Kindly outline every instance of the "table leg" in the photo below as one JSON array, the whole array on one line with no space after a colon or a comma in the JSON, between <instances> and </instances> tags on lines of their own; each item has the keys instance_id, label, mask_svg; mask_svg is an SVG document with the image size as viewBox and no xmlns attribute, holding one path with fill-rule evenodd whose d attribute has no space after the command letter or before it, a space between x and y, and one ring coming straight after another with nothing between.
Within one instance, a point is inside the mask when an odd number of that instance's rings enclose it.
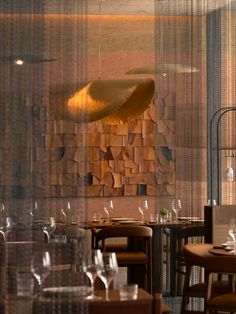
<instances>
[{"instance_id":1,"label":"table leg","mask_svg":"<svg viewBox=\"0 0 236 314\"><path fill-rule=\"evenodd\" d=\"M152 293L163 293L163 242L163 230L162 226L157 225L152 227L153 231L152 244Z\"/></svg>"}]
</instances>

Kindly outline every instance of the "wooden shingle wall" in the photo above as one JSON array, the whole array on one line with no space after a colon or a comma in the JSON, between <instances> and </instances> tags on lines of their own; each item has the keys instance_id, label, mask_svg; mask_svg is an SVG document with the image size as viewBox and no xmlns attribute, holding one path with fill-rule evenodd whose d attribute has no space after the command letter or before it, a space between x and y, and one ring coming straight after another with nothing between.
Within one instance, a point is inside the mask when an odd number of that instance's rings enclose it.
<instances>
[{"instance_id":1,"label":"wooden shingle wall","mask_svg":"<svg viewBox=\"0 0 236 314\"><path fill-rule=\"evenodd\" d=\"M9 142L9 150L10 144L15 144L16 156L9 154L10 158L1 162L1 192L3 197L25 197L29 196L42 197L112 196L159 195L171 195L175 194L174 161L174 150L172 149L174 140L174 105L165 105L151 104L144 114L142 119L133 121L123 125L113 126L104 125L99 121L88 124L80 124L70 121L58 120L51 120L45 110L41 110L41 120L33 117L31 138L29 142L29 131L23 128L17 133L17 137ZM22 145L27 138L26 146ZM45 118L45 124L41 123Z\"/></svg>"}]
</instances>

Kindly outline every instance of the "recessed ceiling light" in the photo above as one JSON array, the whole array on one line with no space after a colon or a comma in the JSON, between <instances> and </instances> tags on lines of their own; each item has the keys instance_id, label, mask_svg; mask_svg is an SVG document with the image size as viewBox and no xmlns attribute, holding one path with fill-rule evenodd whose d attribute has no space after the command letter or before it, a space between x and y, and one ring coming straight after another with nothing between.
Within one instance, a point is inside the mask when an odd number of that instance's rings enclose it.
<instances>
[{"instance_id":1,"label":"recessed ceiling light","mask_svg":"<svg viewBox=\"0 0 236 314\"><path fill-rule=\"evenodd\" d=\"M22 64L23 66L24 62L22 59L16 59L18 60L14 60L14 64L17 65L21 66Z\"/></svg>"}]
</instances>

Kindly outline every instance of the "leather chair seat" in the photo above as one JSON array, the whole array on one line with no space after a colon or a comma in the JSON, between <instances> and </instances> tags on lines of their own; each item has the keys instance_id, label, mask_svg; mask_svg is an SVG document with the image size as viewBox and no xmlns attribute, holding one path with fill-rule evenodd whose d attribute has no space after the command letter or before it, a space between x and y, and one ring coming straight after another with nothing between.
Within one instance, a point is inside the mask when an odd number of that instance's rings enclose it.
<instances>
[{"instance_id":1,"label":"leather chair seat","mask_svg":"<svg viewBox=\"0 0 236 314\"><path fill-rule=\"evenodd\" d=\"M226 293L228 294L224 294L213 297L208 301L208 308L213 307L217 307L217 310L220 310L222 306L222 310L229 311L235 312L236 310L236 293Z\"/></svg>"},{"instance_id":2,"label":"leather chair seat","mask_svg":"<svg viewBox=\"0 0 236 314\"><path fill-rule=\"evenodd\" d=\"M116 253L118 264L121 266L131 265L136 264L136 265L140 264L144 264L148 262L148 259L146 254L142 252L118 252Z\"/></svg>"},{"instance_id":3,"label":"leather chair seat","mask_svg":"<svg viewBox=\"0 0 236 314\"><path fill-rule=\"evenodd\" d=\"M93 248L101 248L102 251L105 252L109 249L113 248L113 252L115 252L117 257L118 265L121 267L127 267L128 271L127 279L129 283L137 282L140 288L141 287L151 292L152 288L151 275L151 248L152 228L145 226L115 226L111 227L107 227L99 230L92 230L93 238ZM116 240L122 240L122 242L118 242L118 250L116 250L114 246L109 247L110 243Z\"/></svg>"},{"instance_id":4,"label":"leather chair seat","mask_svg":"<svg viewBox=\"0 0 236 314\"><path fill-rule=\"evenodd\" d=\"M212 287L213 295L217 295L220 293L225 294L223 293L228 293L232 291L232 287L228 280L217 280L213 282ZM189 294L195 294L196 297L205 297L207 289L207 284L203 282L191 286L188 290Z\"/></svg>"},{"instance_id":5,"label":"leather chair seat","mask_svg":"<svg viewBox=\"0 0 236 314\"><path fill-rule=\"evenodd\" d=\"M232 276L228 276L227 278L223 280L222 273L220 265L225 263L227 261L218 256L217 260L209 251L212 247L212 244L186 244L183 249L185 260L186 266L185 283L184 281L183 295L181 309L181 314L193 313L194 312L186 308L189 302L189 298L204 298L204 314L206 309L206 305L209 293L209 285L211 282L211 292L212 298L222 294L222 295L233 292L232 280ZM191 274L193 267L197 267L205 269L205 280L196 284L191 284ZM217 279L213 279L210 275L214 271L217 275ZM226 266L233 267L233 262L231 262Z\"/></svg>"}]
</instances>

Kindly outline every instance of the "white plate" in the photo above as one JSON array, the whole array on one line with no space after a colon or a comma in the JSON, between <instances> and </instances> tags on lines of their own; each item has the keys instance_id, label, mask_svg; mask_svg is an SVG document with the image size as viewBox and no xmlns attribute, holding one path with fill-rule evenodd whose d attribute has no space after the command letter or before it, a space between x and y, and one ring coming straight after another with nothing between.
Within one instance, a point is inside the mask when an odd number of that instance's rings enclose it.
<instances>
[{"instance_id":1,"label":"white plate","mask_svg":"<svg viewBox=\"0 0 236 314\"><path fill-rule=\"evenodd\" d=\"M180 220L187 221L205 221L199 217L179 217L178 219Z\"/></svg>"},{"instance_id":2,"label":"white plate","mask_svg":"<svg viewBox=\"0 0 236 314\"><path fill-rule=\"evenodd\" d=\"M131 218L117 217L113 217L115 218L111 218L111 221L115 221L113 222L119 221L117 222L126 221L133 221L133 219Z\"/></svg>"},{"instance_id":3,"label":"white plate","mask_svg":"<svg viewBox=\"0 0 236 314\"><path fill-rule=\"evenodd\" d=\"M142 222L143 221L129 220L125 220L123 221L118 222L121 224L141 224Z\"/></svg>"},{"instance_id":4,"label":"white plate","mask_svg":"<svg viewBox=\"0 0 236 314\"><path fill-rule=\"evenodd\" d=\"M87 286L63 286L59 287L51 287L45 288L43 289L43 293L49 295L66 295L83 296L87 296L91 291L91 287Z\"/></svg>"}]
</instances>

